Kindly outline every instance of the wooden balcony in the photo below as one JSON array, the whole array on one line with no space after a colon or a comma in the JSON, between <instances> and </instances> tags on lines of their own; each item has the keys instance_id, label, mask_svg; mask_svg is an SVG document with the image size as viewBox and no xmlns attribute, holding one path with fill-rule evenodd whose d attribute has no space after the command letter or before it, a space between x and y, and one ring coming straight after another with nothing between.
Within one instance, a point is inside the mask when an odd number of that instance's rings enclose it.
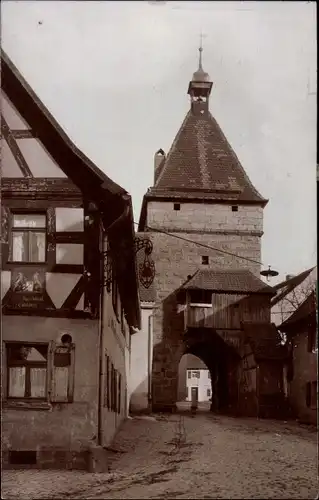
<instances>
[{"instance_id":1,"label":"wooden balcony","mask_svg":"<svg viewBox=\"0 0 319 500\"><path fill-rule=\"evenodd\" d=\"M211 304L207 304L192 303L187 300L184 311L184 326L186 331L189 328L197 328L232 329L241 329L241 322L266 322L270 321L270 313L269 300L263 296L256 295L252 296L231 294L213 294Z\"/></svg>"}]
</instances>

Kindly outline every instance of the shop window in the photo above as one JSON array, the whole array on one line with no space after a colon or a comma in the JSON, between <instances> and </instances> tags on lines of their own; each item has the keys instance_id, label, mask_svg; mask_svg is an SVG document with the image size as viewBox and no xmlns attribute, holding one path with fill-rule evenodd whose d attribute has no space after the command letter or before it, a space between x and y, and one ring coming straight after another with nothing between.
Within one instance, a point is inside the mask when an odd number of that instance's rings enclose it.
<instances>
[{"instance_id":1,"label":"shop window","mask_svg":"<svg viewBox=\"0 0 319 500\"><path fill-rule=\"evenodd\" d=\"M14 262L33 263L46 262L46 214L33 214L12 214L11 240L10 251L10 261Z\"/></svg>"}]
</instances>

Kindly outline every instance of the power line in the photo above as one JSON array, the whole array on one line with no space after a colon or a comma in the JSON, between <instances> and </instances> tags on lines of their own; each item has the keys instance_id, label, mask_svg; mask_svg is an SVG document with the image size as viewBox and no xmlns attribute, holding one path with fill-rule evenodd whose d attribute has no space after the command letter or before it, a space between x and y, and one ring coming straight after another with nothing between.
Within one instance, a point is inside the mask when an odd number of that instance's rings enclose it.
<instances>
[{"instance_id":1,"label":"power line","mask_svg":"<svg viewBox=\"0 0 319 500\"><path fill-rule=\"evenodd\" d=\"M164 230L157 229L147 226L146 227L149 231L161 233L165 234L169 236L174 237L181 240L212 250L232 256L241 259L261 265L263 265L263 263L259 262L259 261L242 256L236 254L228 251L224 250L199 242L170 233ZM134 224L138 225L138 223L134 221Z\"/></svg>"}]
</instances>

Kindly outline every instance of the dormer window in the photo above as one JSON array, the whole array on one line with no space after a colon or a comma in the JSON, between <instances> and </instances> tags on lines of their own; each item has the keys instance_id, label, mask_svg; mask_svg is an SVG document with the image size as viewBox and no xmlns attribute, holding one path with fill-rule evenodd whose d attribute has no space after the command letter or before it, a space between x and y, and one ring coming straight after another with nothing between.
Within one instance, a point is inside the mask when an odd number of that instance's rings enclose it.
<instances>
[{"instance_id":1,"label":"dormer window","mask_svg":"<svg viewBox=\"0 0 319 500\"><path fill-rule=\"evenodd\" d=\"M174 203L174 209L175 211L179 211L180 209L180 203Z\"/></svg>"},{"instance_id":2,"label":"dormer window","mask_svg":"<svg viewBox=\"0 0 319 500\"><path fill-rule=\"evenodd\" d=\"M237 205L233 205L231 208L233 212L237 212L238 210L238 206Z\"/></svg>"}]
</instances>

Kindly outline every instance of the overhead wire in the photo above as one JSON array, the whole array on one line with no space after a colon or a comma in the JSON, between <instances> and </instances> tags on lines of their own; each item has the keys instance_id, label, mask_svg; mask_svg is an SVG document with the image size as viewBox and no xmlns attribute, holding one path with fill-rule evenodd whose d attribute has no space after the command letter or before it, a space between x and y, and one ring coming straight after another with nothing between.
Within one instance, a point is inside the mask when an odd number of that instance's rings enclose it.
<instances>
[{"instance_id":1,"label":"overhead wire","mask_svg":"<svg viewBox=\"0 0 319 500\"><path fill-rule=\"evenodd\" d=\"M261 265L265 265L261 262L247 257L241 256L232 252L218 248L187 238L174 234L171 233L167 231L150 227L151 226L146 226L146 229L151 232L155 232L162 233L167 235L181 240L190 243L194 244L198 246L219 252L228 255L241 259L257 264ZM134 222L135 225L138 225L138 222Z\"/></svg>"}]
</instances>

